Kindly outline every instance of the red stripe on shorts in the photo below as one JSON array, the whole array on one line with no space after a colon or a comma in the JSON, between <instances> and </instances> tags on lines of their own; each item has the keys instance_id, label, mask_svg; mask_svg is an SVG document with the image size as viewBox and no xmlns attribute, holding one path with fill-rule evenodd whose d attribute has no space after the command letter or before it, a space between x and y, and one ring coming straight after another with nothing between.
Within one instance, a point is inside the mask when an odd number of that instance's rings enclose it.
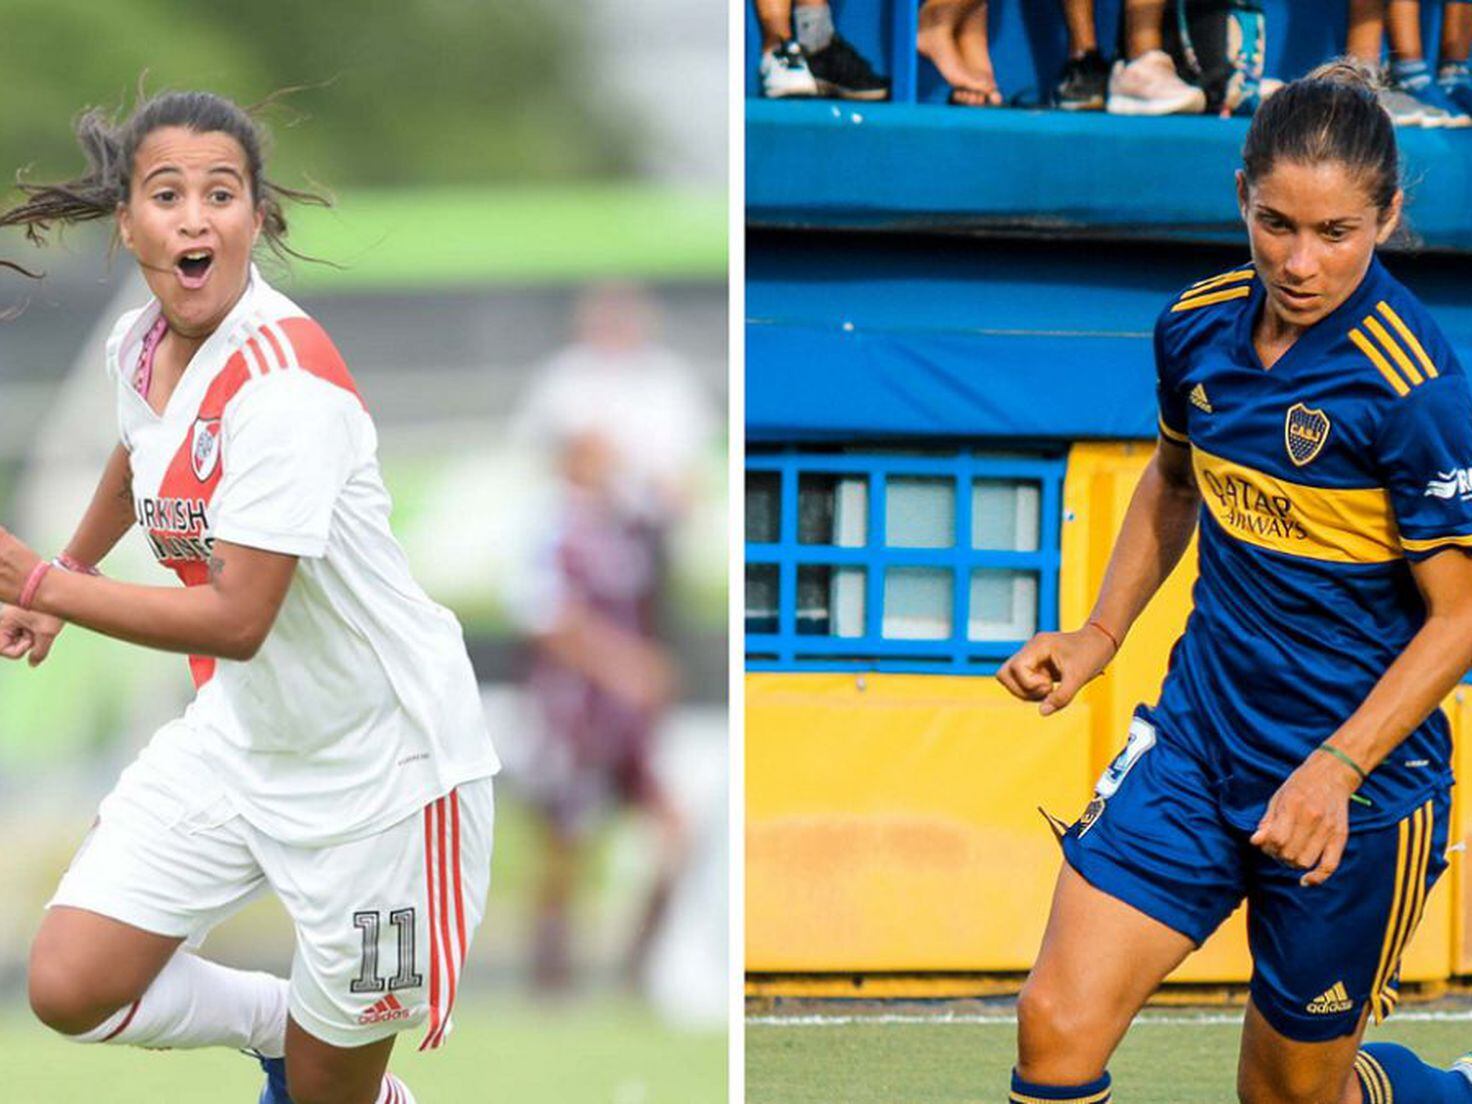
<instances>
[{"instance_id":1,"label":"red stripe on shorts","mask_svg":"<svg viewBox=\"0 0 1472 1104\"><path fill-rule=\"evenodd\" d=\"M435 806L431 804L425 808L425 852L428 922L430 937L430 1025L420 1049L425 1051L431 1044L431 1040L437 1032L440 1020L439 993L439 950L437 933L436 900L434 889L433 842L433 815Z\"/></svg>"},{"instance_id":2,"label":"red stripe on shorts","mask_svg":"<svg viewBox=\"0 0 1472 1104\"><path fill-rule=\"evenodd\" d=\"M447 852L446 827L446 800L442 798L436 803L439 807L439 816L437 822L437 855L439 862L439 918L442 953L442 960L445 964L447 987L445 1003L439 1026L430 1044L431 1048L440 1046L454 1002L456 990L455 951L450 928L449 874L446 868Z\"/></svg>"}]
</instances>

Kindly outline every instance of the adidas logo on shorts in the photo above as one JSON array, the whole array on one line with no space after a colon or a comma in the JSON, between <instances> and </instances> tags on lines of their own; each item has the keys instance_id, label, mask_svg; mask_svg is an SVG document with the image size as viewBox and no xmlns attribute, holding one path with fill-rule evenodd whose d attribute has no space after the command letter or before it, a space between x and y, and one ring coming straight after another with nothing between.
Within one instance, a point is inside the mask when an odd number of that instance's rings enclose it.
<instances>
[{"instance_id":1,"label":"adidas logo on shorts","mask_svg":"<svg viewBox=\"0 0 1472 1104\"><path fill-rule=\"evenodd\" d=\"M1305 1009L1312 1014L1334 1014L1348 1011L1354 1006L1348 995L1342 981L1334 984L1331 988L1308 1003Z\"/></svg>"},{"instance_id":2,"label":"adidas logo on shorts","mask_svg":"<svg viewBox=\"0 0 1472 1104\"><path fill-rule=\"evenodd\" d=\"M378 1001L370 1008L358 1017L358 1023L363 1024L374 1024L409 1018L412 1014L410 1009L404 1007L394 995L390 994Z\"/></svg>"}]
</instances>

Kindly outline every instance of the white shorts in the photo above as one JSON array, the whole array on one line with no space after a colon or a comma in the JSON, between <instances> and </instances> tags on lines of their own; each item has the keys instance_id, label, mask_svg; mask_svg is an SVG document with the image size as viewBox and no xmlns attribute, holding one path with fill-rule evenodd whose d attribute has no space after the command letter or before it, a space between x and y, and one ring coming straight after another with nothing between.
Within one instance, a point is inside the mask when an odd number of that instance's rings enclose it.
<instances>
[{"instance_id":1,"label":"white shorts","mask_svg":"<svg viewBox=\"0 0 1472 1104\"><path fill-rule=\"evenodd\" d=\"M450 1014L468 945L484 913L492 853L493 794L490 777L469 782L380 833L358 840L316 848L284 845L258 831L237 814L219 783L199 757L149 748L128 768L99 808L98 820L78 851L49 904L89 910L157 934L180 937L197 947L211 928L268 888L279 896L295 926L296 949L290 977L289 1012L303 1030L332 1045L355 1048L422 1024L426 1029L420 1050L438 1047L450 1030Z\"/></svg>"}]
</instances>

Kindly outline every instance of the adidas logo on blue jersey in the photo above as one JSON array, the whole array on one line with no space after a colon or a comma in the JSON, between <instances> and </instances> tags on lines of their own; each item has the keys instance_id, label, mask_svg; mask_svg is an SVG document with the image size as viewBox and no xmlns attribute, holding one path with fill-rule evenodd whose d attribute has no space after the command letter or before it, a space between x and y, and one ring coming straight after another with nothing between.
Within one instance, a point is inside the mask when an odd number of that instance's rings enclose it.
<instances>
[{"instance_id":1,"label":"adidas logo on blue jersey","mask_svg":"<svg viewBox=\"0 0 1472 1104\"><path fill-rule=\"evenodd\" d=\"M1207 395L1203 384L1197 383L1189 393L1188 397L1191 404L1206 413L1212 413L1213 409Z\"/></svg>"}]
</instances>

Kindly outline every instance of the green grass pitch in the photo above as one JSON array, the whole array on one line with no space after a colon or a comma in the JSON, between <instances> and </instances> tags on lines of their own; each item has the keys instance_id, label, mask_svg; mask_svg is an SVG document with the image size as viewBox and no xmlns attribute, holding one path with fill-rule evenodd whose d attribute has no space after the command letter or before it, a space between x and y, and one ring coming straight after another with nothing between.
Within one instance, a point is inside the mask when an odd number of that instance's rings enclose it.
<instances>
[{"instance_id":1,"label":"green grass pitch","mask_svg":"<svg viewBox=\"0 0 1472 1104\"><path fill-rule=\"evenodd\" d=\"M994 1022L864 1022L778 1026L762 1016L746 1024L746 1104L968 1104L1000 1104L1005 1101L1014 1054L1014 1025L1001 1017ZM1241 1013L1219 1012L1201 1017L1207 1022L1182 1023L1189 1015L1162 1010L1154 1022L1142 1020L1131 1029L1110 1067L1117 1098L1130 1104L1220 1104L1235 1099L1235 1069L1239 1026L1219 1021ZM1403 1043L1434 1063L1445 1065L1472 1047L1472 1018L1427 1021L1400 1017L1367 1037Z\"/></svg>"},{"instance_id":2,"label":"green grass pitch","mask_svg":"<svg viewBox=\"0 0 1472 1104\"><path fill-rule=\"evenodd\" d=\"M726 1040L724 1032L673 1032L636 1004L607 1001L558 1005L507 997L457 1002L454 1035L437 1054L417 1054L418 1033L407 1033L396 1049L392 1068L405 1079L421 1104L477 1104L482 1101L512 1104L719 1104L726 1100ZM0 1017L0 1069L4 1070L7 1099L37 1104L254 1104L264 1080L254 1060L228 1050L153 1053L126 1047L80 1046L53 1035L13 1007Z\"/></svg>"}]
</instances>

